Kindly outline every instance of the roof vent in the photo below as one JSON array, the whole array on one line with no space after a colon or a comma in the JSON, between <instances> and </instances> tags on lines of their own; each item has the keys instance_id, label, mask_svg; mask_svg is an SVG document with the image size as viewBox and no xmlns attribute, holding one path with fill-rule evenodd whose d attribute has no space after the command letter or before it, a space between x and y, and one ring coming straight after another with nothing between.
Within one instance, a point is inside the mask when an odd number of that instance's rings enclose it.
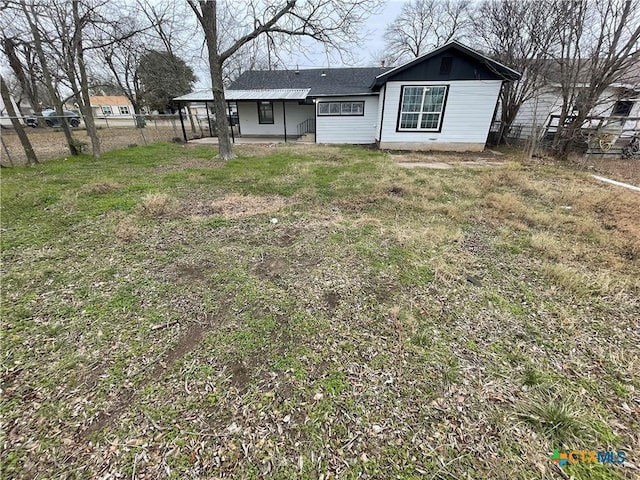
<instances>
[{"instance_id":1,"label":"roof vent","mask_svg":"<svg viewBox=\"0 0 640 480\"><path fill-rule=\"evenodd\" d=\"M299 65L297 63L296 67L295 74L299 74L300 73L299 69Z\"/></svg>"},{"instance_id":2,"label":"roof vent","mask_svg":"<svg viewBox=\"0 0 640 480\"><path fill-rule=\"evenodd\" d=\"M326 73L324 71L321 73L321 77L326 77Z\"/></svg>"}]
</instances>

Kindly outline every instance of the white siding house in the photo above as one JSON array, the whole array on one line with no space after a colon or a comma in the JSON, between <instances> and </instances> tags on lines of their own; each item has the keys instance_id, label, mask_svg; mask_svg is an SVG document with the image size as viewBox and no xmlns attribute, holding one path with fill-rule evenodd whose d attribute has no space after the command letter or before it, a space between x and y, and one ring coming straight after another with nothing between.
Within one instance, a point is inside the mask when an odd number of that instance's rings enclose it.
<instances>
[{"instance_id":1,"label":"white siding house","mask_svg":"<svg viewBox=\"0 0 640 480\"><path fill-rule=\"evenodd\" d=\"M317 99L316 138L316 143L341 144L371 144L375 143L378 120L378 95L367 95L369 96L322 97ZM358 109L362 104L362 114Z\"/></svg>"},{"instance_id":2,"label":"white siding house","mask_svg":"<svg viewBox=\"0 0 640 480\"><path fill-rule=\"evenodd\" d=\"M313 119L315 115L313 104L309 105L299 105L298 101L293 102L289 101L285 101L283 111L283 102L278 100L268 101L264 100L263 112L270 110L273 112L272 118L263 118L264 123L260 123L259 112L260 101L238 101L237 105L238 117L241 135L254 136L285 136L284 121L286 115L286 131L287 135L293 137L297 136L297 126L308 119Z\"/></svg>"},{"instance_id":3,"label":"white siding house","mask_svg":"<svg viewBox=\"0 0 640 480\"><path fill-rule=\"evenodd\" d=\"M495 111L502 83L520 79L519 73L453 40L444 46L397 67L339 68L296 70L246 71L231 84L225 94L228 101L237 101L240 135L267 136L283 136L292 137L315 133L316 143L378 144L380 148L420 150L443 150L478 151L484 148ZM190 94L174 99L179 102L212 101L212 97Z\"/></svg>"},{"instance_id":4,"label":"white siding house","mask_svg":"<svg viewBox=\"0 0 640 480\"><path fill-rule=\"evenodd\" d=\"M475 81L428 82L422 81L400 82L391 81L387 82L384 98L384 115L381 122L380 148L393 149L426 150L455 150L480 151L484 149L502 82L498 80ZM442 107L440 128L411 131L401 129L399 110L403 88L409 86L446 87L446 99Z\"/></svg>"},{"instance_id":5,"label":"white siding house","mask_svg":"<svg viewBox=\"0 0 640 480\"><path fill-rule=\"evenodd\" d=\"M530 138L534 125L538 133L543 132L551 123L551 116L560 115L563 103L559 87L551 86L535 97L523 103L513 123L512 130L518 129L520 138ZM590 113L594 117L602 117L619 116L635 118L640 117L640 87L636 87L639 91L637 95L628 96L629 89L612 86L607 87ZM624 130L632 131L640 128L640 122L636 120L628 120L623 123ZM597 125L597 119L592 122ZM625 109L622 104L627 104ZM557 122L557 118L553 125Z\"/></svg>"}]
</instances>

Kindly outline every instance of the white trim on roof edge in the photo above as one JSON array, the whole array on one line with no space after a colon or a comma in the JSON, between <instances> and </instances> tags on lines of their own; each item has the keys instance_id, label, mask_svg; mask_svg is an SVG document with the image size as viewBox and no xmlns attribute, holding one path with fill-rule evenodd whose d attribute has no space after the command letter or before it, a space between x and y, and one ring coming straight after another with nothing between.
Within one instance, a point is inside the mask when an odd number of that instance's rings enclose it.
<instances>
[{"instance_id":1,"label":"white trim on roof edge","mask_svg":"<svg viewBox=\"0 0 640 480\"><path fill-rule=\"evenodd\" d=\"M252 100L304 100L308 95L311 89L308 88L304 89L263 89L241 90L225 90L225 100L231 101ZM174 100L186 102L214 102L213 94L211 90L202 90L204 91L194 92L174 98Z\"/></svg>"}]
</instances>

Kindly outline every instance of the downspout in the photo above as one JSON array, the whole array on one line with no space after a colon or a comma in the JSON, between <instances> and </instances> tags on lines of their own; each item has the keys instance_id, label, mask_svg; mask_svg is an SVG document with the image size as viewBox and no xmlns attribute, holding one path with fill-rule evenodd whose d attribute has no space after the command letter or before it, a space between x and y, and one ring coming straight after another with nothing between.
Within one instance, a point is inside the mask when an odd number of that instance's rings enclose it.
<instances>
[{"instance_id":1,"label":"downspout","mask_svg":"<svg viewBox=\"0 0 640 480\"><path fill-rule=\"evenodd\" d=\"M318 138L317 140L318 132L318 125L317 116L318 118L317 111L317 99L313 99L314 107L314 120L315 126L314 139L314 143L318 143Z\"/></svg>"},{"instance_id":2,"label":"downspout","mask_svg":"<svg viewBox=\"0 0 640 480\"><path fill-rule=\"evenodd\" d=\"M287 142L287 138L286 119L286 115L285 102L283 99L282 103L283 109L283 115L284 133L284 141L285 143Z\"/></svg>"},{"instance_id":3,"label":"downspout","mask_svg":"<svg viewBox=\"0 0 640 480\"><path fill-rule=\"evenodd\" d=\"M383 124L384 114L386 95L386 85L385 83L382 98L382 108L380 121L378 141L379 146L382 142L382 136Z\"/></svg>"}]
</instances>

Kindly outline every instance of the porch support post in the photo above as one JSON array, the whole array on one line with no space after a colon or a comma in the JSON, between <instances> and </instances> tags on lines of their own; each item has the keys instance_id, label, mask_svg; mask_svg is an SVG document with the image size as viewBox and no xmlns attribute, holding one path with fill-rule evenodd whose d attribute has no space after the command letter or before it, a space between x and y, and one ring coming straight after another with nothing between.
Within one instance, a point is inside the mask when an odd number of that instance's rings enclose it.
<instances>
[{"instance_id":1,"label":"porch support post","mask_svg":"<svg viewBox=\"0 0 640 480\"><path fill-rule=\"evenodd\" d=\"M182 104L180 103L178 104L179 110L179 115L182 131L185 144L186 143L188 142L184 121L182 113Z\"/></svg>"},{"instance_id":2,"label":"porch support post","mask_svg":"<svg viewBox=\"0 0 640 480\"><path fill-rule=\"evenodd\" d=\"M227 103L229 118L229 122L231 130L232 143L235 143L235 139L233 127L232 122L232 117L231 112L230 103L227 99Z\"/></svg>"},{"instance_id":3,"label":"porch support post","mask_svg":"<svg viewBox=\"0 0 640 480\"><path fill-rule=\"evenodd\" d=\"M210 115L209 106L209 102L206 102L205 100L205 105L207 116L208 125L208 129L210 134L210 137L213 137L213 132Z\"/></svg>"},{"instance_id":4,"label":"porch support post","mask_svg":"<svg viewBox=\"0 0 640 480\"><path fill-rule=\"evenodd\" d=\"M284 141L286 144L287 140L287 136L286 121L286 117L285 102L283 99L282 103L283 109L283 115L284 133Z\"/></svg>"}]
</instances>

